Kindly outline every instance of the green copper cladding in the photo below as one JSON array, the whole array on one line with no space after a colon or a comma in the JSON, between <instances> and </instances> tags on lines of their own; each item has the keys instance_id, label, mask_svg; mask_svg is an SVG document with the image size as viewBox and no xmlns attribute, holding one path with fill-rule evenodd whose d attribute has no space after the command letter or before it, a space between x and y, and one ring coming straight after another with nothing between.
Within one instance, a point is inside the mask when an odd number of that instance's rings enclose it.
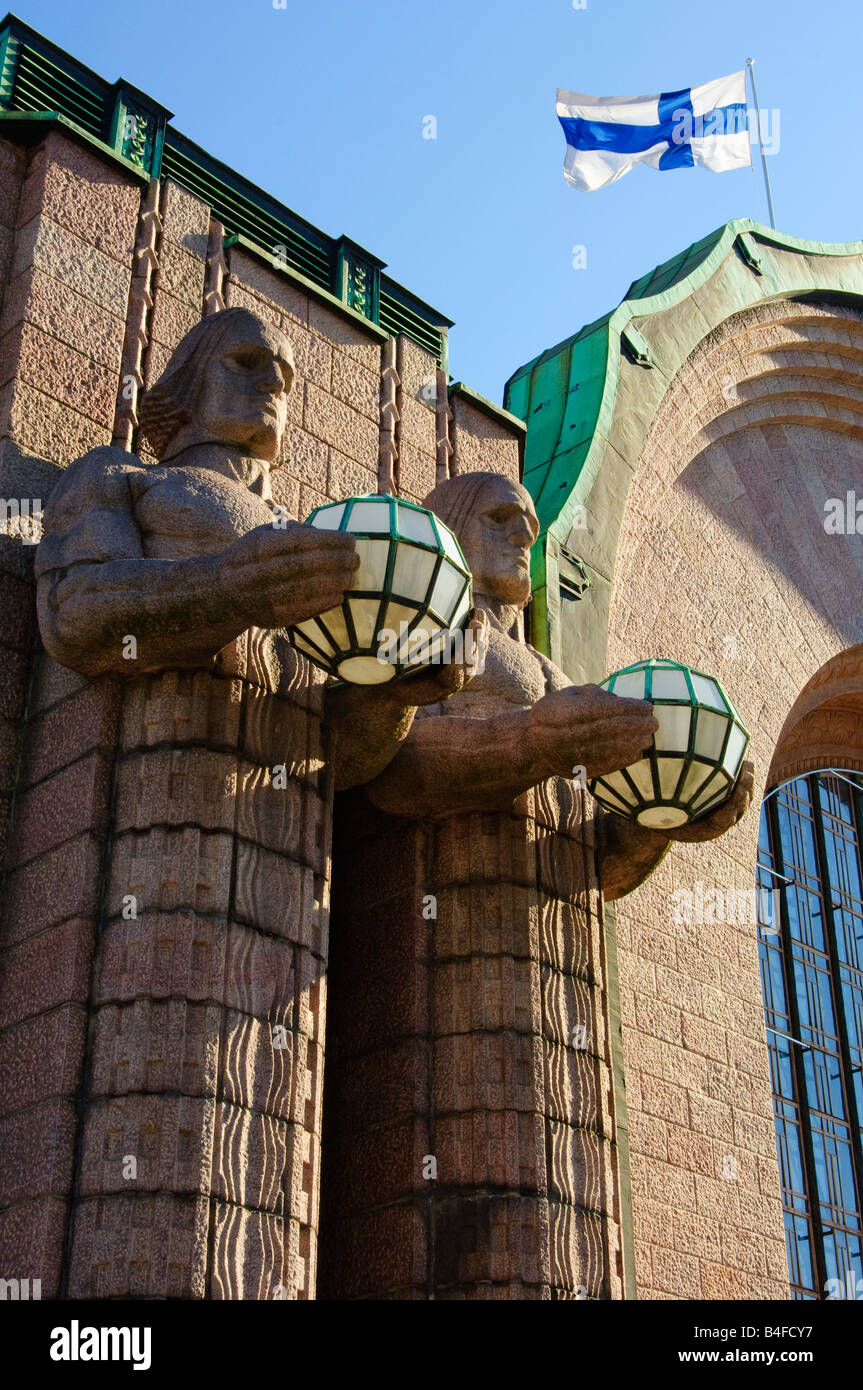
<instances>
[{"instance_id":1,"label":"green copper cladding","mask_svg":"<svg viewBox=\"0 0 863 1390\"><path fill-rule=\"evenodd\" d=\"M277 271L293 271L389 334L405 333L436 358L442 369L447 370L447 337L452 321L383 273L384 263L346 237L331 238L170 126L173 113L124 80L109 83L10 13L0 24L0 128L10 139L28 143L43 139L49 128L58 127L67 135L89 145L144 180L169 177L209 205L226 230L226 238L240 237Z\"/></svg>"},{"instance_id":2,"label":"green copper cladding","mask_svg":"<svg viewBox=\"0 0 863 1390\"><path fill-rule=\"evenodd\" d=\"M584 660L563 657L562 623L573 620L563 612L559 580L562 548L584 561L598 586L611 587L617 533L627 497L620 477L634 475L651 422L672 379L699 342L730 316L771 300L814 296L863 303L863 242L832 245L785 236L747 218L728 223L633 283L619 307L517 369L505 389L505 406L527 424L523 482L534 498L541 530L532 555L533 641L577 679L595 679L603 664L604 634ZM600 475L610 457L620 475L606 486ZM602 614L598 599L593 621Z\"/></svg>"}]
</instances>

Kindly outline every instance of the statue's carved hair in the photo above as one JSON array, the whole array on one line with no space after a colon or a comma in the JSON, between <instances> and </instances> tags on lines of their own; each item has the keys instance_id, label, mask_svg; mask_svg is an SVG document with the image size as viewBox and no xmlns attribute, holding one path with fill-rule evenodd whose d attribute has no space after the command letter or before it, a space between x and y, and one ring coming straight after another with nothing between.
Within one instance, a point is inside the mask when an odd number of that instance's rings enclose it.
<instances>
[{"instance_id":1,"label":"statue's carved hair","mask_svg":"<svg viewBox=\"0 0 863 1390\"><path fill-rule=\"evenodd\" d=\"M488 471L479 471L459 475L442 481L425 497L423 505L440 518L458 537L471 513L475 510L482 492L491 485L501 483L501 475Z\"/></svg>"},{"instance_id":2,"label":"statue's carved hair","mask_svg":"<svg viewBox=\"0 0 863 1390\"><path fill-rule=\"evenodd\" d=\"M513 482L501 474L489 471L478 471L459 475L440 482L425 498L423 505L436 514L458 537L468 519L477 507L482 493L490 487ZM522 490L522 485L516 485Z\"/></svg>"},{"instance_id":3,"label":"statue's carved hair","mask_svg":"<svg viewBox=\"0 0 863 1390\"><path fill-rule=\"evenodd\" d=\"M228 336L245 320L259 329L262 321L244 307L233 307L205 317L187 333L175 349L158 381L144 393L139 406L139 425L157 458L162 459L179 430L193 419L196 402L207 362L218 353Z\"/></svg>"}]
</instances>

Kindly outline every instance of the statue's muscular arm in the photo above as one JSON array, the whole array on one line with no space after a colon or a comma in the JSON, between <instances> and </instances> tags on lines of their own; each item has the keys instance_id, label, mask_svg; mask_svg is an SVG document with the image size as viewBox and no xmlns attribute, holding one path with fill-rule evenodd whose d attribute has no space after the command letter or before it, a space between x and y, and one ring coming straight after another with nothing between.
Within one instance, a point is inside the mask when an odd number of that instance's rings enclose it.
<instances>
[{"instance_id":1,"label":"statue's muscular arm","mask_svg":"<svg viewBox=\"0 0 863 1390\"><path fill-rule=\"evenodd\" d=\"M309 617L339 603L359 560L349 538L293 524L278 530L264 524L233 542L220 554L177 560L146 557L135 516L135 498L147 482L145 466L121 449L101 447L74 463L58 484L46 508L45 529L36 560L40 626L47 651L61 663L90 676L111 673L129 675L171 666L205 664L249 626L278 627ZM124 659L124 637L136 637L137 660Z\"/></svg>"},{"instance_id":2,"label":"statue's muscular arm","mask_svg":"<svg viewBox=\"0 0 863 1390\"><path fill-rule=\"evenodd\" d=\"M382 774L367 786L366 794L377 807L392 814L413 817L440 816L462 811L509 810L518 795L552 775L571 776L574 764L585 764L591 777L633 761L650 741L656 724L646 701L621 699L590 685L552 689L531 707L510 709L487 717L459 717L457 699L442 706L440 715L414 721L397 755Z\"/></svg>"}]
</instances>

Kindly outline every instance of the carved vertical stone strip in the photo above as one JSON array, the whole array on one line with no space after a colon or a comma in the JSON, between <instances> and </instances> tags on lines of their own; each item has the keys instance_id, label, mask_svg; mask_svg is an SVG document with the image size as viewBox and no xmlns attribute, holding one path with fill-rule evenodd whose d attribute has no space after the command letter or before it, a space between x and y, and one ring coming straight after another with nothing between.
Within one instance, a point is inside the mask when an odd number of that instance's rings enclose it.
<instances>
[{"instance_id":1,"label":"carved vertical stone strip","mask_svg":"<svg viewBox=\"0 0 863 1390\"><path fill-rule=\"evenodd\" d=\"M447 375L444 371L439 369L436 374L435 420L436 451L436 483L442 482L451 475L451 459L453 448L450 438L451 411L449 405Z\"/></svg>"},{"instance_id":2,"label":"carved vertical stone strip","mask_svg":"<svg viewBox=\"0 0 863 1390\"><path fill-rule=\"evenodd\" d=\"M449 462L450 476L454 477L471 470L465 464L462 454L459 424L455 417L454 411L447 393L446 406L448 418Z\"/></svg>"},{"instance_id":3,"label":"carved vertical stone strip","mask_svg":"<svg viewBox=\"0 0 863 1390\"><path fill-rule=\"evenodd\" d=\"M390 336L383 348L382 359L380 429L380 443L378 477L379 492L395 495L397 491L398 453L398 425L400 414L398 406L399 378L396 366L396 339Z\"/></svg>"},{"instance_id":4,"label":"carved vertical stone strip","mask_svg":"<svg viewBox=\"0 0 863 1390\"><path fill-rule=\"evenodd\" d=\"M153 306L153 277L158 265L158 247L161 231L161 217L158 209L160 188L159 180L152 180L143 194L137 228L120 377L112 438L112 444L130 451L137 426L137 403L144 381L143 372L144 355L149 341L149 321Z\"/></svg>"},{"instance_id":5,"label":"carved vertical stone strip","mask_svg":"<svg viewBox=\"0 0 863 1390\"><path fill-rule=\"evenodd\" d=\"M221 222L211 220L207 248L206 273L202 315L206 317L225 308L224 287L228 269L224 251L225 228Z\"/></svg>"}]
</instances>

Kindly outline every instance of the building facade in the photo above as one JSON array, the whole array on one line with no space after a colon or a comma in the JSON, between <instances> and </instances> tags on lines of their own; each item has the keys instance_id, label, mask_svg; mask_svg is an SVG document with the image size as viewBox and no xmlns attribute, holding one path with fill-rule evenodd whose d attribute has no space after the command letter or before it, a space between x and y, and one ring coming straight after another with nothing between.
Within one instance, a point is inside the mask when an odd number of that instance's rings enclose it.
<instances>
[{"instance_id":1,"label":"building facade","mask_svg":"<svg viewBox=\"0 0 863 1390\"><path fill-rule=\"evenodd\" d=\"M858 354L863 290L861 247L804 243L745 221L730 224L636 282L618 309L518 371L507 385L506 403L528 421L524 477L537 501L543 532L534 552L535 638L577 680L595 679L647 656L673 658L719 676L737 703L751 734L759 799L804 771L860 768L860 631L858 613L863 549L854 518L861 463ZM756 886L758 819L754 814L715 846L676 847L644 885L616 905L626 1105L630 1153L634 1255L641 1296L741 1298L743 1288L774 1297L788 1269L776 1215L776 1145L765 1056L763 1000L758 971L758 911L733 906ZM835 1119L854 1147L860 1080L850 1051ZM847 1256L822 1267L815 1292L860 1263L852 1240ZM845 1201L856 1202L861 1170L845 1167L844 1198L832 1197L841 1228ZM789 1236L790 1265L798 1285L799 1257ZM702 908L707 892L720 896L725 907ZM690 921L675 908L691 901Z\"/></svg>"},{"instance_id":2,"label":"building facade","mask_svg":"<svg viewBox=\"0 0 863 1390\"><path fill-rule=\"evenodd\" d=\"M860 920L858 793L818 769L862 770L858 599L863 553L851 502L863 455L859 399L863 247L803 244L748 222L733 223L636 284L617 311L515 373L500 408L449 377L446 318L386 275L384 263L346 237L330 238L179 134L168 111L125 82L108 83L11 16L0 27L0 487L4 499L0 817L5 835L0 966L0 1277L42 1279L42 1297L311 1298L774 1298L827 1296L826 1281L859 1269L859 966L851 948ZM191 328L226 308L245 308L291 340L297 373L273 496L294 518L349 495L383 492L420 502L441 482L481 472L526 484L539 516L529 637L574 682L594 681L638 658L669 656L721 677L752 733L758 795L770 809L707 845L676 845L647 882L613 906L603 902L585 793L557 777L500 811L395 823L353 791L333 801L321 679L287 684L250 642L238 644L213 681L169 671L128 683L78 674L52 660L39 643L32 576L40 513L67 468L94 447L113 445L152 465L137 406ZM830 934L810 941L782 890L781 931L760 930L770 996L761 995L758 916L714 907L754 892L761 871L811 881ZM821 950L832 1013L805 1017L793 973L798 954ZM806 858L788 828L792 798L826 799L816 859ZM292 811L274 813L264 783L278 749L287 747L297 789ZM842 531L824 529L830 499L844 499ZM839 1065L839 1089L818 1079Z\"/></svg>"}]
</instances>

